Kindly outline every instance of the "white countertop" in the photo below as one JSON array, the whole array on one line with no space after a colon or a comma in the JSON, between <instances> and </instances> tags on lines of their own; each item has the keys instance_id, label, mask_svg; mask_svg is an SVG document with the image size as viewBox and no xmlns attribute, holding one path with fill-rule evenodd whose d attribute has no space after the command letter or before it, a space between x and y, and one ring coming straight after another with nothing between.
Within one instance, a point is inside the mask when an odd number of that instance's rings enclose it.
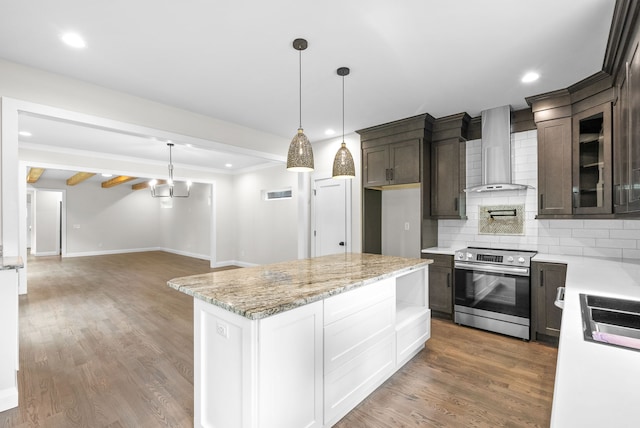
<instances>
[{"instance_id":1,"label":"white countertop","mask_svg":"<svg viewBox=\"0 0 640 428\"><path fill-rule=\"evenodd\" d=\"M421 253L430 253L439 254L450 255L454 256L455 252L461 248L441 247L431 247L429 248L423 249L422 248Z\"/></svg>"},{"instance_id":2,"label":"white countertop","mask_svg":"<svg viewBox=\"0 0 640 428\"><path fill-rule=\"evenodd\" d=\"M640 300L640 263L614 261L585 257L538 254L533 261L567 263L567 273L565 296L565 304L562 317L551 422L552 428L577 427L614 427L619 428L640 426L640 352L583 340L582 322L579 298L580 293L594 294L612 297Z\"/></svg>"}]
</instances>

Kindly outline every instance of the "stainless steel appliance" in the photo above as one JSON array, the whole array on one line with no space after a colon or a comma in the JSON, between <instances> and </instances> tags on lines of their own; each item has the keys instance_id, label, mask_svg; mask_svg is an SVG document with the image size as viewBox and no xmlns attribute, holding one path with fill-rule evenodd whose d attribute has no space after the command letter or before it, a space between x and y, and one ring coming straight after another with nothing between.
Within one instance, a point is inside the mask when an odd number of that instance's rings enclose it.
<instances>
[{"instance_id":1,"label":"stainless steel appliance","mask_svg":"<svg viewBox=\"0 0 640 428\"><path fill-rule=\"evenodd\" d=\"M493 249L474 247L470 247L456 252L454 264L455 273L454 292L455 296L454 319L456 323L521 338L526 340L530 340L530 268L531 258L537 253L532 251Z\"/></svg>"}]
</instances>

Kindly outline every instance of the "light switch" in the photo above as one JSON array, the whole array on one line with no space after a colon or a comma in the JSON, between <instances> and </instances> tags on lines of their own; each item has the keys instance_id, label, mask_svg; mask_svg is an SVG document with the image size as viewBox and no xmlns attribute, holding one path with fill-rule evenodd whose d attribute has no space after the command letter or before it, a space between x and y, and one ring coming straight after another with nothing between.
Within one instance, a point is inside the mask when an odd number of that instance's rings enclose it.
<instances>
[{"instance_id":1,"label":"light switch","mask_svg":"<svg viewBox=\"0 0 640 428\"><path fill-rule=\"evenodd\" d=\"M404 226L404 230L406 231L410 230L410 226L409 222L405 222Z\"/></svg>"}]
</instances>

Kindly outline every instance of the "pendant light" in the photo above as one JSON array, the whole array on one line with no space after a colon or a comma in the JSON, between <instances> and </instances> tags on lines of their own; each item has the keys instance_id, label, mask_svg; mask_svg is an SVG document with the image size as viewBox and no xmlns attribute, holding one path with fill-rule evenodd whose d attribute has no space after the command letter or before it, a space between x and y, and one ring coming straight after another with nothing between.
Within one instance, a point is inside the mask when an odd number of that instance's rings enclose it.
<instances>
[{"instance_id":1,"label":"pendant light","mask_svg":"<svg viewBox=\"0 0 640 428\"><path fill-rule=\"evenodd\" d=\"M169 171L169 179L161 183L154 179L149 182L149 185L152 197L157 198L162 198L167 197L172 198L176 197L181 198L186 198L190 196L190 188L192 184L190 180L186 182L186 193L180 194L174 191L173 169L172 158L172 148L175 144L170 142L166 144L169 148L169 163L168 167ZM166 187L168 190L164 192L162 190Z\"/></svg>"},{"instance_id":2,"label":"pendant light","mask_svg":"<svg viewBox=\"0 0 640 428\"><path fill-rule=\"evenodd\" d=\"M295 172L302 172L313 171L314 167L313 153L311 144L303 131L301 118L302 112L302 86L301 57L302 51L306 49L308 45L306 39L295 39L293 42L294 49L298 50L299 54L299 127L296 134L293 138L290 145L287 158L287 170Z\"/></svg>"},{"instance_id":3,"label":"pendant light","mask_svg":"<svg viewBox=\"0 0 640 428\"><path fill-rule=\"evenodd\" d=\"M346 67L341 67L337 69L337 74L342 77L342 143L334 159L332 177L335 178L350 179L355 177L355 167L353 158L344 140L344 77L350 74L350 69Z\"/></svg>"}]
</instances>

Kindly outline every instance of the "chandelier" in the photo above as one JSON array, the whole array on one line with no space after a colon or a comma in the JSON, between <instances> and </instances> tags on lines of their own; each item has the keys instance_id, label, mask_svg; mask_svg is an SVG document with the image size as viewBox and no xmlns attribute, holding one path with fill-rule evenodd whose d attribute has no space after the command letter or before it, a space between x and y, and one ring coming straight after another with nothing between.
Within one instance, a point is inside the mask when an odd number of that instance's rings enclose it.
<instances>
[{"instance_id":1,"label":"chandelier","mask_svg":"<svg viewBox=\"0 0 640 428\"><path fill-rule=\"evenodd\" d=\"M190 189L192 182L188 180L185 184L186 190L183 189L183 192L176 192L173 176L172 148L175 144L170 142L166 144L169 148L169 163L168 167L169 171L169 176L168 180L158 180L154 179L149 182L149 185L152 197L157 198L186 198L190 196Z\"/></svg>"}]
</instances>

